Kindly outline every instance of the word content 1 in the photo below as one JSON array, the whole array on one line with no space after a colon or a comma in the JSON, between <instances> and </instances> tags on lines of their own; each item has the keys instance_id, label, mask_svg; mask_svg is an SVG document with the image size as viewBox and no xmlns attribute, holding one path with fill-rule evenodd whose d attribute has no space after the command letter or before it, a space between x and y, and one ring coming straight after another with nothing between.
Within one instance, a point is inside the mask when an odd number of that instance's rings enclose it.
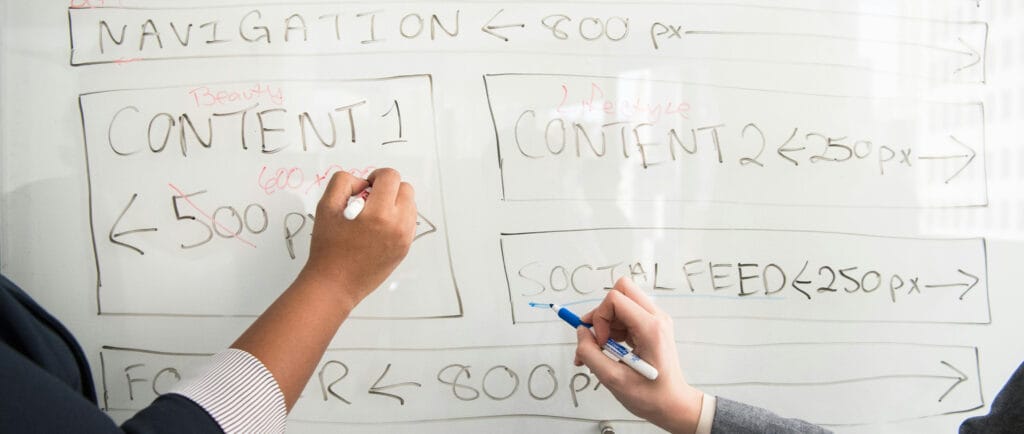
<instances>
[{"instance_id":1,"label":"word content 1","mask_svg":"<svg viewBox=\"0 0 1024 434\"><path fill-rule=\"evenodd\" d=\"M271 301L305 262L317 204L333 174L344 171L365 179L376 167L393 167L419 186L417 237L408 259L385 285L406 290L378 291L357 314L363 316L442 317L462 314L448 261L440 191L430 187L439 185L431 84L430 76L407 76L382 79L211 84L136 90L117 90L85 94L80 98L86 143L94 243L96 253L100 313L227 315L256 315ZM418 290L400 283L415 276Z\"/></svg>"}]
</instances>

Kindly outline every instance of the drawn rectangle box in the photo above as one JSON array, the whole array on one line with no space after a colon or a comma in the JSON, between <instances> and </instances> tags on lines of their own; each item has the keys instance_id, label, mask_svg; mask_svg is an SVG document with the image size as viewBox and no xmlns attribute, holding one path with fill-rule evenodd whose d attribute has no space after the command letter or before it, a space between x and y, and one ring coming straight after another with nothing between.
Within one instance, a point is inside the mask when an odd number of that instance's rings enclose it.
<instances>
[{"instance_id":1,"label":"drawn rectangle box","mask_svg":"<svg viewBox=\"0 0 1024 434\"><path fill-rule=\"evenodd\" d=\"M988 202L985 162L984 109L982 103L935 103L903 99L829 95L621 77L533 74L497 74L484 76L497 145L503 201L573 200L682 201L819 206L906 208L985 206Z\"/></svg>"},{"instance_id":2,"label":"drawn rectangle box","mask_svg":"<svg viewBox=\"0 0 1024 434\"><path fill-rule=\"evenodd\" d=\"M462 307L450 259L439 174L431 76L415 75L374 79L217 83L97 92L80 95L90 199L90 211L97 275L97 301L99 314L233 316L252 316L261 313L294 279L308 255L317 202L334 173L346 171L365 178L376 167L394 167L417 186L417 235L406 261L352 313L356 318L433 318L462 316Z\"/></svg>"},{"instance_id":3,"label":"drawn rectangle box","mask_svg":"<svg viewBox=\"0 0 1024 434\"><path fill-rule=\"evenodd\" d=\"M643 67L670 64L696 64L748 69L800 82L790 71L801 70L813 75L826 74L830 78L863 75L874 81L928 79L938 82L985 83L988 26L986 22L938 20L882 14L849 12L827 9L778 7L727 3L686 3L588 4L557 2L517 5L432 3L429 16L414 3L380 5L350 1L343 4L280 2L268 4L207 7L183 7L117 6L68 8L71 66L169 59L251 56L286 56L381 52L473 52L566 55L613 59L644 59Z\"/></svg>"},{"instance_id":4,"label":"drawn rectangle box","mask_svg":"<svg viewBox=\"0 0 1024 434\"><path fill-rule=\"evenodd\" d=\"M501 242L513 323L553 322L550 312L528 307L530 302L576 305L582 313L594 307L620 276L630 276L672 316L686 318L732 318L818 321L901 322L987 324L991 322L987 280L986 247L984 239L923 239L802 231L739 229L696 229L662 228L654 229L588 229L502 235Z\"/></svg>"},{"instance_id":5,"label":"drawn rectangle box","mask_svg":"<svg viewBox=\"0 0 1024 434\"><path fill-rule=\"evenodd\" d=\"M495 347L427 349L328 349L289 418L294 421L357 424L401 423L518 416L590 420L636 420L603 388L595 387L597 380L585 367L573 367L574 344L538 344ZM689 382L704 391L736 399L816 423L850 425L881 423L969 411L984 406L976 347L903 343L815 342L739 345L677 341L681 364ZM139 410L203 364L209 354L175 353L105 346L101 352L104 407L109 410Z\"/></svg>"}]
</instances>

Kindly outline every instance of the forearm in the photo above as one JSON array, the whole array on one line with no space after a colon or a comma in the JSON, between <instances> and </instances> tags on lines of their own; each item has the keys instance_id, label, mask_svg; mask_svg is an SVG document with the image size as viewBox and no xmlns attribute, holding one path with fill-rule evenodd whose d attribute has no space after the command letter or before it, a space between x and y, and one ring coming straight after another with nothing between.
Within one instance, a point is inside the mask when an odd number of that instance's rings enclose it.
<instances>
[{"instance_id":1,"label":"forearm","mask_svg":"<svg viewBox=\"0 0 1024 434\"><path fill-rule=\"evenodd\" d=\"M291 286L230 346L250 353L262 362L272 374L278 383L285 398L286 406L290 410L298 398L331 340L358 300L350 300L345 292L336 288L338 280L324 278L315 272L303 270Z\"/></svg>"}]
</instances>

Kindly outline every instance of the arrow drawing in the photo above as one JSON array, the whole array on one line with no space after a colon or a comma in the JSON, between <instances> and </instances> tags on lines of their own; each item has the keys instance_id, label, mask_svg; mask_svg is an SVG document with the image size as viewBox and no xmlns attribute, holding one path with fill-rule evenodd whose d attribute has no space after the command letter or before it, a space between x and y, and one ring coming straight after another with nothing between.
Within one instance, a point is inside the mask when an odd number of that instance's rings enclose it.
<instances>
[{"instance_id":1,"label":"arrow drawing","mask_svg":"<svg viewBox=\"0 0 1024 434\"><path fill-rule=\"evenodd\" d=\"M957 381L950 386L939 398L938 401L940 402L955 388L960 384L967 381L968 377L961 371L953 366L949 363L945 361L940 361L940 363L944 365L958 373L959 375L956 379Z\"/></svg>"},{"instance_id":2,"label":"arrow drawing","mask_svg":"<svg viewBox=\"0 0 1024 434\"><path fill-rule=\"evenodd\" d=\"M501 8L488 22L481 27L482 31L490 35L507 42L510 40L507 37L494 31L500 29L519 27L520 28L525 28L525 24L516 24L494 25L490 24L505 10Z\"/></svg>"},{"instance_id":3,"label":"arrow drawing","mask_svg":"<svg viewBox=\"0 0 1024 434\"><path fill-rule=\"evenodd\" d=\"M944 46L915 41L882 39L823 33L780 32L731 31L721 30L690 30L683 33L687 36L720 37L749 37L756 38L771 37L808 38L859 43L867 43L889 45L922 49L940 53L945 53L967 58L969 62L953 70L954 75L980 64L984 59L984 55L969 44L961 37L957 37L958 46Z\"/></svg>"},{"instance_id":4,"label":"arrow drawing","mask_svg":"<svg viewBox=\"0 0 1024 434\"><path fill-rule=\"evenodd\" d=\"M956 74L964 70L972 67L979 64L982 59L982 55L976 50L964 41L962 38L958 37L958 41L965 47L969 50L973 59L972 63L967 64L956 69L953 73Z\"/></svg>"},{"instance_id":5,"label":"arrow drawing","mask_svg":"<svg viewBox=\"0 0 1024 434\"><path fill-rule=\"evenodd\" d=\"M973 281L969 283L964 282L962 283L943 284L929 285L925 285L925 288L941 288L962 287L966 287L966 289L959 297L960 300L963 300L966 294L970 291L979 283L980 279L976 276L972 274L966 272L958 268L957 272L969 278Z\"/></svg>"},{"instance_id":6,"label":"arrow drawing","mask_svg":"<svg viewBox=\"0 0 1024 434\"><path fill-rule=\"evenodd\" d=\"M398 383L384 386L379 386L379 384L384 378L389 371L391 365L389 362L386 366L380 377L375 382L368 391L368 393L390 397L399 400L400 405L404 405L405 400L400 396L388 393L382 392L382 390L386 390L398 387L409 386L422 387L421 383L411 382Z\"/></svg>"},{"instance_id":7,"label":"arrow drawing","mask_svg":"<svg viewBox=\"0 0 1024 434\"><path fill-rule=\"evenodd\" d=\"M945 361L940 361L941 364L956 372L956 376L932 374L898 374L858 377L847 378L835 380L819 381L755 381L724 383L706 383L694 384L695 387L733 387L756 386L787 387L814 386L826 386L894 379L922 379L955 380L938 398L938 402L942 402L955 388L969 379L962 371Z\"/></svg>"},{"instance_id":8,"label":"arrow drawing","mask_svg":"<svg viewBox=\"0 0 1024 434\"><path fill-rule=\"evenodd\" d=\"M413 241L415 241L424 236L437 231L437 227L425 217L421 214L418 213L418 218L416 224L416 234Z\"/></svg>"},{"instance_id":9,"label":"arrow drawing","mask_svg":"<svg viewBox=\"0 0 1024 434\"><path fill-rule=\"evenodd\" d=\"M951 135L948 137L954 142L967 150L970 153L964 154L945 155L937 156L920 156L918 160L937 160L960 159L966 159L966 162L954 173L950 177L946 179L945 183L947 184L965 170L972 162L976 156L974 149L959 140L955 136Z\"/></svg>"},{"instance_id":10,"label":"arrow drawing","mask_svg":"<svg viewBox=\"0 0 1024 434\"><path fill-rule=\"evenodd\" d=\"M961 49L923 43L921 42L865 38L853 36L817 33L785 32L726 31L714 30L688 30L683 33L689 36L728 36L761 38L767 36L823 39L856 42L873 43L921 48L936 51L950 53L980 59L980 54L964 42L961 37L957 39L971 51L965 51ZM971 64L961 69L975 65Z\"/></svg>"},{"instance_id":11,"label":"arrow drawing","mask_svg":"<svg viewBox=\"0 0 1024 434\"><path fill-rule=\"evenodd\" d=\"M140 228L127 230L115 233L115 230L138 196L138 194L134 193L125 208L121 212L112 226L108 234L108 239L113 243L130 249L135 251L141 255L145 255L143 251L137 247L117 240L117 238L130 234L144 232L157 231L157 228Z\"/></svg>"}]
</instances>

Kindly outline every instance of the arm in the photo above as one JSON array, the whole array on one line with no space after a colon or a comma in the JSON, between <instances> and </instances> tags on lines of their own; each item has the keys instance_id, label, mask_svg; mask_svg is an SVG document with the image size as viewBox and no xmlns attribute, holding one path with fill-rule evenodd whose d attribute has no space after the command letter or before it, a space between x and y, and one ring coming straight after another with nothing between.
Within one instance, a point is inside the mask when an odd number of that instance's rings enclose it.
<instances>
[{"instance_id":1,"label":"arm","mask_svg":"<svg viewBox=\"0 0 1024 434\"><path fill-rule=\"evenodd\" d=\"M390 169L380 169L371 174L367 182L343 172L334 174L318 206L308 262L293 283L230 347L245 351L259 359L273 375L280 387L289 411L295 403L332 338L354 307L385 280L407 254L415 232L416 212L412 187L401 181L398 173ZM342 215L348 199L373 184L373 193L368 197L363 212L354 220L346 220Z\"/></svg>"},{"instance_id":2,"label":"arm","mask_svg":"<svg viewBox=\"0 0 1024 434\"><path fill-rule=\"evenodd\" d=\"M578 343L576 355L576 366L586 365L623 405L631 412L674 434L690 434L698 432L725 433L798 432L824 433L829 431L803 421L782 418L766 410L732 401L707 395L687 383L680 368L671 318L659 308L629 279L621 278L597 308L582 317L583 322L593 323L593 332L581 326L577 331ZM628 343L635 353L660 371L657 380L648 380L625 365L605 357L598 343L610 338Z\"/></svg>"},{"instance_id":3,"label":"arm","mask_svg":"<svg viewBox=\"0 0 1024 434\"><path fill-rule=\"evenodd\" d=\"M119 428L99 409L83 353L69 333L9 281L0 275L0 384L5 385L0 407L0 426L19 432L77 432L149 434L162 433L218 433L283 432L286 412L294 404L338 327L361 300L381 284L405 256L414 237L416 216L412 189L391 169L375 171L367 182L345 174L334 174L318 206L309 259L296 280L228 350L213 357L210 369L200 376L181 382L172 392L162 395ZM349 222L341 216L349 197L371 184L375 187L358 219Z\"/></svg>"},{"instance_id":4,"label":"arm","mask_svg":"<svg viewBox=\"0 0 1024 434\"><path fill-rule=\"evenodd\" d=\"M204 374L182 382L171 392L183 395L206 410L225 432L283 432L287 413L296 402L333 336L355 306L386 279L407 253L415 233L416 212L411 185L401 182L398 173L390 169L376 170L365 182L343 172L334 175L318 205L308 260L292 285L234 342L229 350L215 355ZM374 192L367 199L362 213L354 220L344 219L343 212L349 198L371 184Z\"/></svg>"}]
</instances>

